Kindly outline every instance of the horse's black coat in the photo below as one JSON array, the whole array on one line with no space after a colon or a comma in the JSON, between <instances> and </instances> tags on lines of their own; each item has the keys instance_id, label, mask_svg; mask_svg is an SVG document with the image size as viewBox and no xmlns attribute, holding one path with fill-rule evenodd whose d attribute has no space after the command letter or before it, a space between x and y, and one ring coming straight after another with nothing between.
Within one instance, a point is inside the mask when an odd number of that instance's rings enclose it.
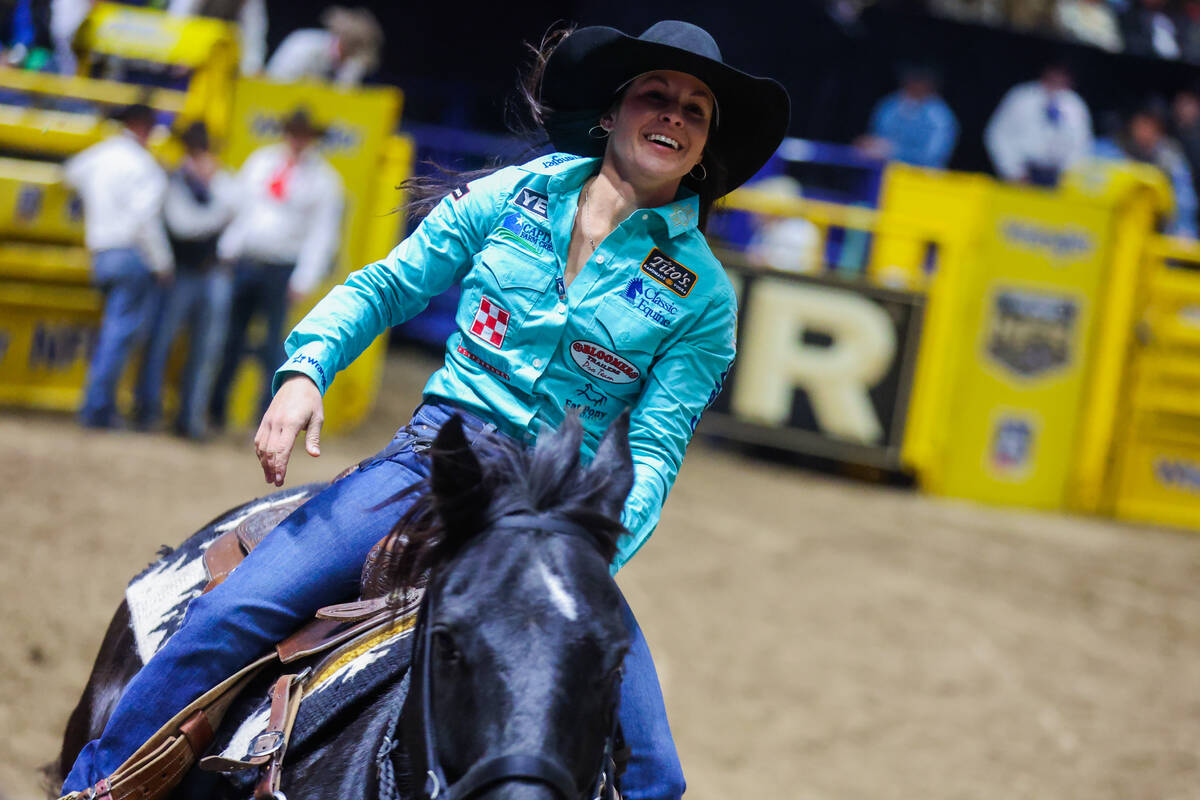
<instances>
[{"instance_id":1,"label":"horse's black coat","mask_svg":"<svg viewBox=\"0 0 1200 800\"><path fill-rule=\"evenodd\" d=\"M390 680L324 722L317 734L288 751L282 788L290 799L415 797L426 767L415 737L413 699L421 680L430 680L438 759L452 783L480 759L506 753L538 753L561 763L584 795L594 778L616 699L617 674L629 641L620 613L620 597L607 569L623 529L617 520L633 480L625 417L604 438L590 467L580 465L581 426L571 417L556 435L542 438L537 447L526 451L505 439L484 439L469 447L457 418L446 424L430 452L433 462L429 491L396 532L405 548L394 577L400 586L417 585L430 575L426 592L435 599L433 676L418 675ZM531 513L568 521L589 531L590 537L565 536L538 529L491 528L501 517ZM244 789L193 772L179 796L243 797ZM516 781L498 784L476 796L498 800L553 797L545 786ZM64 763L100 729L91 724L73 753L65 742ZM89 695L100 696L94 674Z\"/></svg>"}]
</instances>

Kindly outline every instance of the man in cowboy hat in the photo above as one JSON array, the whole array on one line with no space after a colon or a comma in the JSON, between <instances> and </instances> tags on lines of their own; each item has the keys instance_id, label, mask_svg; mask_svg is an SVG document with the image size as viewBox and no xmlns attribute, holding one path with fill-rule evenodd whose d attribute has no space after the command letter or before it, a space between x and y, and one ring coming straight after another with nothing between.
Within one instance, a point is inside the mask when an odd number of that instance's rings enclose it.
<instances>
[{"instance_id":1,"label":"man in cowboy hat","mask_svg":"<svg viewBox=\"0 0 1200 800\"><path fill-rule=\"evenodd\" d=\"M333 6L322 15L323 29L302 29L294 31L283 40L267 64L266 73L271 79L287 82L303 80L330 81L340 86L356 86L377 67L383 40L382 30L375 16L366 8L348 8Z\"/></svg>"},{"instance_id":2,"label":"man in cowboy hat","mask_svg":"<svg viewBox=\"0 0 1200 800\"><path fill-rule=\"evenodd\" d=\"M170 280L174 262L161 219L168 176L145 146L155 123L154 110L137 102L112 115L124 125L120 132L72 157L64 166L64 180L78 193L84 208L85 242L91 255L93 283L105 293L105 306L97 344L92 355L79 420L87 427L120 427L121 421L116 408L116 385L134 348L143 341L161 293L156 283Z\"/></svg>"},{"instance_id":3,"label":"man in cowboy hat","mask_svg":"<svg viewBox=\"0 0 1200 800\"><path fill-rule=\"evenodd\" d=\"M293 110L281 123L284 141L261 148L249 156L237 176L239 205L235 217L216 244L219 260L232 266L234 280L229 326L222 365L215 381L210 406L211 421L218 427L225 424L228 396L246 344L246 331L253 316L261 314L266 320L266 337L256 350L264 374L263 407L270 401L270 376L283 358L282 337L287 308L315 290L331 267L338 250L343 207L343 187L339 175L320 154L316 146L326 131L313 120L308 110L302 107Z\"/></svg>"}]
</instances>

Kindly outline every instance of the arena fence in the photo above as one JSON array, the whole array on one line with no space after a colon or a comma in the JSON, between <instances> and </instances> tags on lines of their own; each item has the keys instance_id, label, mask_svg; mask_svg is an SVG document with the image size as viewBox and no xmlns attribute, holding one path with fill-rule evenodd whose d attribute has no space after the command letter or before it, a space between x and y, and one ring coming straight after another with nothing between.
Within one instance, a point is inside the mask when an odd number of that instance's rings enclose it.
<instances>
[{"instance_id":1,"label":"arena fence","mask_svg":"<svg viewBox=\"0 0 1200 800\"><path fill-rule=\"evenodd\" d=\"M90 285L79 202L61 182L61 161L115 131L115 124L106 119L109 110L137 100L157 109L160 121L150 146L169 165L180 156L177 141L169 134L196 119L206 121L226 165L235 170L253 149L279 138L281 118L301 104L330 129L322 151L342 177L347 193L341 252L326 286L343 280L349 270L386 254L399 238L404 219L393 211L402 203L395 187L410 173L413 160L412 140L395 135L403 96L394 88L370 88L350 91L311 84L286 85L236 78L237 49L234 28L217 20L173 18L159 11L98 3L76 40L83 50L80 76L62 77L0 69L0 217L0 404L68 411L78 408L89 355L100 321L101 297ZM332 387L326 399L331 430L351 428L366 416L378 391L385 342L381 339ZM231 423L249 424L256 404L257 372L248 365L240 374L232 398ZM88 74L97 71L146 77L180 86L145 88ZM174 401L171 380L165 396L169 411ZM120 397L129 403L128 374ZM251 331L251 347L262 332ZM292 309L297 319L308 307Z\"/></svg>"}]
</instances>

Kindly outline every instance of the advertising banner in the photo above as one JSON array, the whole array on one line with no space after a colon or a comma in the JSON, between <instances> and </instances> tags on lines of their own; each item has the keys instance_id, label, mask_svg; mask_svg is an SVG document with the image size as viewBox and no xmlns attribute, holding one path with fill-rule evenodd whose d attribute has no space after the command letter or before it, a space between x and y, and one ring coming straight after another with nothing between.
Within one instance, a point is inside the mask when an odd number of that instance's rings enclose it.
<instances>
[{"instance_id":1,"label":"advertising banner","mask_svg":"<svg viewBox=\"0 0 1200 800\"><path fill-rule=\"evenodd\" d=\"M761 271L733 266L728 269L740 294L738 356L723 391L704 418L704 433L854 463L893 469L901 467L899 457L923 314L923 295L889 290L830 278Z\"/></svg>"}]
</instances>

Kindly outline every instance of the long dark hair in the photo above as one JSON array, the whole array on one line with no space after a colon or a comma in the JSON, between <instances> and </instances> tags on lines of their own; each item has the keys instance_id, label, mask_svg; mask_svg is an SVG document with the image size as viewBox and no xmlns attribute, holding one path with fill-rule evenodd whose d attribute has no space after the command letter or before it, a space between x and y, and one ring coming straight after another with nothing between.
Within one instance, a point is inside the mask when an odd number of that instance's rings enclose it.
<instances>
[{"instance_id":1,"label":"long dark hair","mask_svg":"<svg viewBox=\"0 0 1200 800\"><path fill-rule=\"evenodd\" d=\"M521 73L514 95L507 100L505 108L505 123L509 130L528 144L527 157L532 158L551 144L545 123L553 111L541 102L541 88L545 69L552 53L578 27L572 23L557 23L548 30L539 44L525 43L529 58ZM406 195L406 201L402 207L413 221L421 219L455 188L493 173L508 164L498 161L482 169L459 171L431 162L424 162L434 170L432 174L409 177L399 187ZM704 170L700 181L689 173L680 182L697 194L699 199L698 228L704 232L714 203L727 192L727 169L706 147L703 158ZM615 94L608 108L597 111L597 121L607 111L619 106L627 86Z\"/></svg>"}]
</instances>

